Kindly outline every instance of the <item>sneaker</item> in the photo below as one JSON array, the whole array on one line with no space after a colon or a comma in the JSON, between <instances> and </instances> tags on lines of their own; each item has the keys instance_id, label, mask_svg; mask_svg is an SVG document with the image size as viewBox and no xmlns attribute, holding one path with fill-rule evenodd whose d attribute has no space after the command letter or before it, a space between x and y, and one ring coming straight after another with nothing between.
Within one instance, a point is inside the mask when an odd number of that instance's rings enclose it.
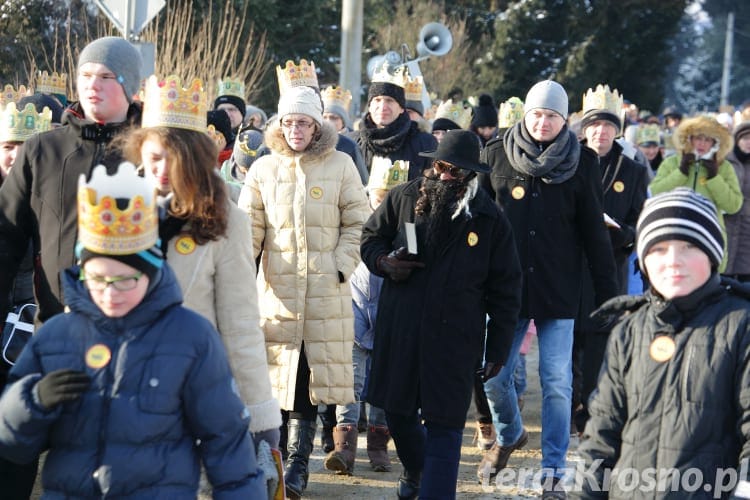
<instances>
[{"instance_id":1,"label":"sneaker","mask_svg":"<svg viewBox=\"0 0 750 500\"><path fill-rule=\"evenodd\" d=\"M524 428L522 434L516 442L508 446L501 446L495 442L489 451L485 452L484 456L479 465L477 476L481 484L487 473L489 473L489 479L493 479L499 471L505 468L511 455L514 451L523 447L528 441L528 432Z\"/></svg>"},{"instance_id":2,"label":"sneaker","mask_svg":"<svg viewBox=\"0 0 750 500\"><path fill-rule=\"evenodd\" d=\"M567 495L560 478L554 477L550 479L552 481L546 480L543 486L543 492L541 496L541 500L567 500Z\"/></svg>"},{"instance_id":3,"label":"sneaker","mask_svg":"<svg viewBox=\"0 0 750 500\"><path fill-rule=\"evenodd\" d=\"M490 450L496 441L497 435L495 431L493 423L485 423L477 422L477 426L474 440L476 443L479 450L485 451Z\"/></svg>"}]
</instances>

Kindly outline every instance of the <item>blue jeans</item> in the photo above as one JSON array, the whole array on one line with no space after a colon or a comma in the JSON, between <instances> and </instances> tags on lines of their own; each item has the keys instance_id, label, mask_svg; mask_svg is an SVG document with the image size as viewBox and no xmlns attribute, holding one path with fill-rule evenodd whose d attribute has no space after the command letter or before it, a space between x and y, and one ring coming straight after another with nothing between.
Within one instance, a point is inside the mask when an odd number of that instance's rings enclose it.
<instances>
[{"instance_id":1,"label":"blue jeans","mask_svg":"<svg viewBox=\"0 0 750 500\"><path fill-rule=\"evenodd\" d=\"M562 477L566 463L566 455L569 443L572 388L572 367L573 319L557 319L539 320L535 319L539 352L539 374L542 391L542 467L547 470L555 469L553 473L556 477ZM507 361L497 376L487 381L484 386L497 432L497 441L500 446L508 446L518 441L522 434L523 428L513 377L520 353L520 347L529 325L530 319L520 319L516 326L511 350Z\"/></svg>"},{"instance_id":2,"label":"blue jeans","mask_svg":"<svg viewBox=\"0 0 750 500\"><path fill-rule=\"evenodd\" d=\"M358 344L354 343L352 352L353 360L354 388L355 402L347 405L337 405L336 410L336 417L337 425L344 424L357 424L360 414L360 402L366 379L368 372L371 351L361 348ZM386 422L385 411L368 404L369 409L368 420L368 425L377 426L387 426Z\"/></svg>"}]
</instances>

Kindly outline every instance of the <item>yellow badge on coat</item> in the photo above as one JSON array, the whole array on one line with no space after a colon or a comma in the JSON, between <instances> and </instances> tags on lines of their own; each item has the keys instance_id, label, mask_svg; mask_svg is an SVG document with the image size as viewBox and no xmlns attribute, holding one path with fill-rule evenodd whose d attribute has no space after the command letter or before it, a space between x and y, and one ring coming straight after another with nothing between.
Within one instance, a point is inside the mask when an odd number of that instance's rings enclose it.
<instances>
[{"instance_id":1,"label":"yellow badge on coat","mask_svg":"<svg viewBox=\"0 0 750 500\"><path fill-rule=\"evenodd\" d=\"M477 245L479 240L478 236L475 232L471 231L470 233L469 231L467 238L467 242L470 247L473 247Z\"/></svg>"},{"instance_id":2,"label":"yellow badge on coat","mask_svg":"<svg viewBox=\"0 0 750 500\"><path fill-rule=\"evenodd\" d=\"M314 199L318 199L322 198L323 194L323 189L320 187L315 186L317 187L312 187L310 190L310 196Z\"/></svg>"},{"instance_id":3,"label":"yellow badge on coat","mask_svg":"<svg viewBox=\"0 0 750 500\"><path fill-rule=\"evenodd\" d=\"M663 335L655 338L652 342L650 346L649 352L652 359L658 362L662 362L667 361L673 357L676 348L674 340L668 336Z\"/></svg>"},{"instance_id":4,"label":"yellow badge on coat","mask_svg":"<svg viewBox=\"0 0 750 500\"><path fill-rule=\"evenodd\" d=\"M190 236L181 236L175 243L175 248L178 253L183 255L187 255L193 252L196 247L196 243L194 239Z\"/></svg>"},{"instance_id":5,"label":"yellow badge on coat","mask_svg":"<svg viewBox=\"0 0 750 500\"><path fill-rule=\"evenodd\" d=\"M625 187L624 183L621 181L616 181L613 185L613 190L618 193L620 193L624 191Z\"/></svg>"},{"instance_id":6,"label":"yellow badge on coat","mask_svg":"<svg viewBox=\"0 0 750 500\"><path fill-rule=\"evenodd\" d=\"M511 195L514 199L518 200L522 199L525 195L525 189L521 186L517 186L512 189L511 194Z\"/></svg>"},{"instance_id":7,"label":"yellow badge on coat","mask_svg":"<svg viewBox=\"0 0 750 500\"><path fill-rule=\"evenodd\" d=\"M87 366L93 369L98 369L107 365L111 359L111 351L105 344L95 344L86 351L85 360Z\"/></svg>"}]
</instances>

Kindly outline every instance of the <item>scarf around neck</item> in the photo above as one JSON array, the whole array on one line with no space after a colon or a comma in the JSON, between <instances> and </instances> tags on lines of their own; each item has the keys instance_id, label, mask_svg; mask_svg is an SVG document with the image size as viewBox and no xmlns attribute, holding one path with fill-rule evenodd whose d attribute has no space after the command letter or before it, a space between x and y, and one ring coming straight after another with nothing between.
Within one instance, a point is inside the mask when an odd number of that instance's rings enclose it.
<instances>
[{"instance_id":1,"label":"scarf around neck","mask_svg":"<svg viewBox=\"0 0 750 500\"><path fill-rule=\"evenodd\" d=\"M542 149L537 141L532 138L522 121L507 130L503 138L505 150L511 165L516 170L527 175L540 178L547 184L560 184L571 178L576 172L580 155L580 145L575 135L566 125L554 140L546 148Z\"/></svg>"},{"instance_id":2,"label":"scarf around neck","mask_svg":"<svg viewBox=\"0 0 750 500\"><path fill-rule=\"evenodd\" d=\"M364 128L360 132L363 140L367 148L371 150L377 155L385 156L401 149L407 138L412 127L412 122L407 112L402 112L397 119L385 127L379 129L372 121L368 113L365 118Z\"/></svg>"}]
</instances>

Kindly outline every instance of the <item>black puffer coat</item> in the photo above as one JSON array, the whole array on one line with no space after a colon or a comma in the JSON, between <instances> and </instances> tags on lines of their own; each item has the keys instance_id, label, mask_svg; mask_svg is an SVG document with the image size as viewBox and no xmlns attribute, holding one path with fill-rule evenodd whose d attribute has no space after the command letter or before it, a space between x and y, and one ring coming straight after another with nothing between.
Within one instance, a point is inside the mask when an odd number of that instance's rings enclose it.
<instances>
[{"instance_id":1,"label":"black puffer coat","mask_svg":"<svg viewBox=\"0 0 750 500\"><path fill-rule=\"evenodd\" d=\"M633 490L623 492L622 483L630 486L631 482L611 480L608 498L715 498L717 470L738 468L740 461L750 457L750 290L727 280L720 283L718 275L713 275L706 284L688 296L666 301L651 293L643 297L617 297L602 307L613 314L629 310L629 315L613 329L597 387L590 401L590 416L579 451L588 470L598 458L604 462L593 470L593 475L580 476L584 490L574 495L582 498L606 498L606 493L599 492L606 469L633 469L640 481ZM672 468L679 471L678 491L657 491L648 485L650 470L665 471ZM651 344L657 336L668 336L675 344L674 354L664 362L655 361L650 354ZM695 492L684 486L696 480L685 474L691 468L700 471L703 480ZM704 490L704 485L710 485L711 491Z\"/></svg>"}]
</instances>

